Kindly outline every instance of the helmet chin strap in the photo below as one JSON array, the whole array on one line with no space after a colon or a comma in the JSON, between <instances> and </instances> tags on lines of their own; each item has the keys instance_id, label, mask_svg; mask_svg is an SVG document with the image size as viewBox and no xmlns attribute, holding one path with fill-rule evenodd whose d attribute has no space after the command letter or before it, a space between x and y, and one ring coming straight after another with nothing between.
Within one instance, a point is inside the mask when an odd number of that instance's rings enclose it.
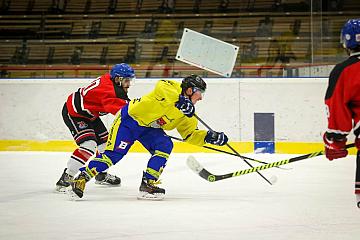
<instances>
[{"instance_id":1,"label":"helmet chin strap","mask_svg":"<svg viewBox=\"0 0 360 240\"><path fill-rule=\"evenodd\" d=\"M194 95L194 91L192 90L192 94L190 95L189 95L186 93L187 89L191 88L191 89L193 88L190 87L188 88L184 91L183 90L183 95L186 96L191 100L192 96Z\"/></svg>"},{"instance_id":2,"label":"helmet chin strap","mask_svg":"<svg viewBox=\"0 0 360 240\"><path fill-rule=\"evenodd\" d=\"M115 77L113 80L114 83L119 86L122 86L122 81L118 79L120 79L120 77Z\"/></svg>"}]
</instances>

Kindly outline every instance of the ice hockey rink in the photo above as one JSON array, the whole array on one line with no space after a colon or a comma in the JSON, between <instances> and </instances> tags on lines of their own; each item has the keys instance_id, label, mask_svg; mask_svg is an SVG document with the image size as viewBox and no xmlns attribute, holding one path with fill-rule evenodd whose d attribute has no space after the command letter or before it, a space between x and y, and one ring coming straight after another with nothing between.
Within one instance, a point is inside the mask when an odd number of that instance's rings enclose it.
<instances>
[{"instance_id":1,"label":"ice hockey rink","mask_svg":"<svg viewBox=\"0 0 360 240\"><path fill-rule=\"evenodd\" d=\"M127 239L131 240L150 239L164 240L181 239L231 239L256 240L263 239L286 240L290 239L343 240L354 240L360 237L360 212L355 205L353 190L355 165L355 156L330 162L323 157L312 158L287 165L288 170L270 169L261 172L267 177L277 176L278 180L276 184L271 186L255 173L211 183L204 180L191 171L186 165L187 154L172 154L162 177L163 187L167 190L166 198L162 201L145 201L136 199L141 175L149 156L142 153L131 153L109 171L122 178L122 187L108 187L95 185L93 181L88 184L83 198L79 201L70 201L68 195L53 193L54 186L66 164L69 153L61 152L0 152L1 173L0 218L0 239ZM193 155L211 172L221 174L247 168L246 164L238 158L221 154L198 153ZM289 157L289 155L257 154L248 156L264 161L274 161Z\"/></svg>"}]
</instances>

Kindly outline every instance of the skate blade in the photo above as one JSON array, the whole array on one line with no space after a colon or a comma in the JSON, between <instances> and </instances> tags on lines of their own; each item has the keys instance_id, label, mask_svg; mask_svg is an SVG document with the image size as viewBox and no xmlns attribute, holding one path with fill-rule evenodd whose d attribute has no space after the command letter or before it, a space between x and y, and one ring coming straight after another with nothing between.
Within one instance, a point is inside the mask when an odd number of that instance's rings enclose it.
<instances>
[{"instance_id":1,"label":"skate blade","mask_svg":"<svg viewBox=\"0 0 360 240\"><path fill-rule=\"evenodd\" d=\"M72 188L68 188L70 189L67 189L67 193L69 197L69 200L72 201L79 201L83 199L81 198L73 191L72 192Z\"/></svg>"},{"instance_id":2,"label":"skate blade","mask_svg":"<svg viewBox=\"0 0 360 240\"><path fill-rule=\"evenodd\" d=\"M122 184L121 183L117 184L112 184L107 182L101 181L97 181L96 179L95 184L105 186L118 187Z\"/></svg>"},{"instance_id":3,"label":"skate blade","mask_svg":"<svg viewBox=\"0 0 360 240\"><path fill-rule=\"evenodd\" d=\"M160 201L164 199L165 195L166 194L160 193L151 194L147 192L139 192L138 196L137 197L138 200L145 200Z\"/></svg>"},{"instance_id":4,"label":"skate blade","mask_svg":"<svg viewBox=\"0 0 360 240\"><path fill-rule=\"evenodd\" d=\"M68 190L68 187L60 186L56 186L54 190L54 193L62 194L66 194Z\"/></svg>"}]
</instances>

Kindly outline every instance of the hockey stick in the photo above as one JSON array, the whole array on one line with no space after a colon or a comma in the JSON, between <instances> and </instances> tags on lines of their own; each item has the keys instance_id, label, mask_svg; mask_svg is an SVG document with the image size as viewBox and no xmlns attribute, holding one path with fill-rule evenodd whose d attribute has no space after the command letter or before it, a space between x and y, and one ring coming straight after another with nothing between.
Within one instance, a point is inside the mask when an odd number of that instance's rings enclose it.
<instances>
[{"instance_id":1,"label":"hockey stick","mask_svg":"<svg viewBox=\"0 0 360 240\"><path fill-rule=\"evenodd\" d=\"M242 159L243 158L247 160L257 162L257 163L268 164L268 162L266 162L254 159L246 156L234 154L234 153L229 152L219 149L208 146L201 146L204 148L218 152L223 153L234 156L238 157ZM177 140L182 142L186 142L183 139L176 137L168 135L165 135L172 139ZM282 166L275 166L278 168L284 170L289 170L291 169L280 167Z\"/></svg>"},{"instance_id":2,"label":"hockey stick","mask_svg":"<svg viewBox=\"0 0 360 240\"><path fill-rule=\"evenodd\" d=\"M307 159L319 156L324 155L324 151L323 150L321 151L315 152L295 157L288 159L281 160L276 162L270 163L263 165L254 167L225 174L217 175L211 173L202 166L194 157L190 155L187 160L187 164L191 170L192 169L195 172L201 177L210 182L220 181L225 179L239 176L244 175L255 172L259 173L258 171L267 169L272 168L278 166L284 165L298 161ZM348 148L354 147L354 144L350 144L345 146Z\"/></svg>"},{"instance_id":3,"label":"hockey stick","mask_svg":"<svg viewBox=\"0 0 360 240\"><path fill-rule=\"evenodd\" d=\"M241 157L241 155L228 143L226 143L226 147L227 145L234 153L235 154L243 160L246 164L252 168L254 168L247 160ZM194 115L197 119L200 122L207 128L211 131L213 131L200 117L195 114ZM258 174L259 175L267 182L271 185L274 185L272 184L274 183L269 180L259 172L256 169L256 171Z\"/></svg>"}]
</instances>

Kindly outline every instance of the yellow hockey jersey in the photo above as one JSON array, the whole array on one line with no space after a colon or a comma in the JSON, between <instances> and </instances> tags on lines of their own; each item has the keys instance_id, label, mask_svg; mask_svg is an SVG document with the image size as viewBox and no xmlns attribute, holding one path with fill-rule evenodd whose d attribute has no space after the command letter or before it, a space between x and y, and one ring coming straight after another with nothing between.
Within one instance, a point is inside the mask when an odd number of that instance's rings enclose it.
<instances>
[{"instance_id":1,"label":"yellow hockey jersey","mask_svg":"<svg viewBox=\"0 0 360 240\"><path fill-rule=\"evenodd\" d=\"M139 125L147 127L160 128L167 130L172 130L176 128L182 137L187 142L196 145L201 146L205 144L204 140L206 135L207 131L197 129L197 120L194 116L190 118L184 115L179 109L175 107L175 103L179 100L179 96L182 90L179 82L171 80L159 80L153 90L140 98L134 99L129 103L129 114L133 119L137 121Z\"/></svg>"}]
</instances>

